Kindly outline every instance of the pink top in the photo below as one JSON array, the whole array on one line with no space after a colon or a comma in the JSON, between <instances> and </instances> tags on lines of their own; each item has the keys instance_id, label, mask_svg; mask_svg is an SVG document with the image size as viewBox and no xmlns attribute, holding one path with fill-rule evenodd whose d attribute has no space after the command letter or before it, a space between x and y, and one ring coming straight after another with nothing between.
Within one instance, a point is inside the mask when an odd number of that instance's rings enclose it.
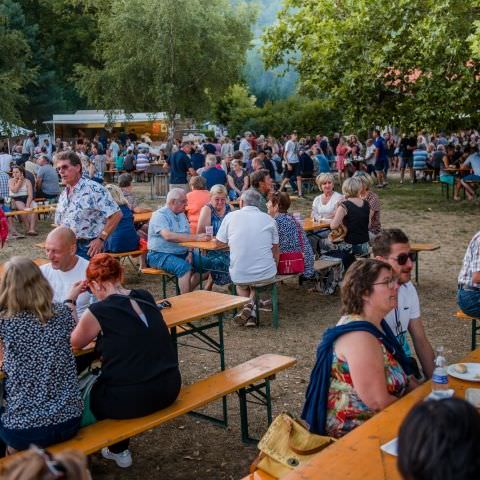
<instances>
[{"instance_id":1,"label":"pink top","mask_svg":"<svg viewBox=\"0 0 480 480\"><path fill-rule=\"evenodd\" d=\"M339 160L340 159L345 159L346 156L350 149L348 146L344 145L338 145L336 148L336 154Z\"/></svg>"},{"instance_id":2,"label":"pink top","mask_svg":"<svg viewBox=\"0 0 480 480\"><path fill-rule=\"evenodd\" d=\"M210 201L210 194L208 190L193 190L187 194L187 203L188 201L186 212L188 220L190 224L190 229L192 234L196 233L198 221L201 209Z\"/></svg>"}]
</instances>

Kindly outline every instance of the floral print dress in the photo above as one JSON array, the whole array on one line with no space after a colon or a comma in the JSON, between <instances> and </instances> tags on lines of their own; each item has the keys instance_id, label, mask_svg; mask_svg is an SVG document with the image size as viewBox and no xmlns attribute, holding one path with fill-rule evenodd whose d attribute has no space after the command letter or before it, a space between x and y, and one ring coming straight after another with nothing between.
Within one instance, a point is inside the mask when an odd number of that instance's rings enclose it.
<instances>
[{"instance_id":1,"label":"floral print dress","mask_svg":"<svg viewBox=\"0 0 480 480\"><path fill-rule=\"evenodd\" d=\"M334 350L331 373L330 387L328 397L327 410L326 431L327 435L337 438L341 437L346 434L372 417L376 412L363 403L354 388L350 373L349 367L347 362L339 359ZM405 392L408 381L407 376L392 354L388 352L382 342L378 340L381 349L383 353L385 369L385 376L387 384L387 389L390 394L400 398Z\"/></svg>"}]
</instances>

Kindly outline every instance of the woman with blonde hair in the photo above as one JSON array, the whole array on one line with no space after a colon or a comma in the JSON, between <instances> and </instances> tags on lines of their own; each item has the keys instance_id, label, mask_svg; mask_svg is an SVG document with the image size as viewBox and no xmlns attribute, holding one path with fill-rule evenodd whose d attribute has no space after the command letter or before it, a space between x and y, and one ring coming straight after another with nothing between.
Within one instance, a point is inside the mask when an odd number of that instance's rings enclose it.
<instances>
[{"instance_id":1,"label":"woman with blonde hair","mask_svg":"<svg viewBox=\"0 0 480 480\"><path fill-rule=\"evenodd\" d=\"M368 202L361 198L364 191L364 185L359 177L352 177L345 180L342 186L342 191L346 200L340 203L330 224L332 230L337 228L341 225L345 226L347 230L344 240L345 245L341 249L349 250L355 255L364 255L368 253L369 243L369 231L370 209Z\"/></svg>"},{"instance_id":2,"label":"woman with blonde hair","mask_svg":"<svg viewBox=\"0 0 480 480\"><path fill-rule=\"evenodd\" d=\"M26 173L24 168L20 166L14 166L12 170L12 178L8 181L9 194L16 209L21 210L32 207L32 205L34 194L32 183L26 177ZM35 231L37 215L33 214L29 215L22 215L22 221L24 222L27 229L27 235L35 236L39 234Z\"/></svg>"},{"instance_id":3,"label":"woman with blonde hair","mask_svg":"<svg viewBox=\"0 0 480 480\"><path fill-rule=\"evenodd\" d=\"M125 252L137 250L139 246L139 237L135 228L134 219L133 214L128 204L128 201L119 186L112 184L107 184L106 187L119 207L123 215L119 223L104 243L104 251L113 253L120 252Z\"/></svg>"},{"instance_id":4,"label":"woman with blonde hair","mask_svg":"<svg viewBox=\"0 0 480 480\"><path fill-rule=\"evenodd\" d=\"M316 182L319 189L322 193L313 200L311 216L315 221L327 222L327 223L331 221L335 213L338 203L344 200L343 195L334 191L335 183L334 176L330 173L322 173L316 177Z\"/></svg>"},{"instance_id":5,"label":"woman with blonde hair","mask_svg":"<svg viewBox=\"0 0 480 480\"><path fill-rule=\"evenodd\" d=\"M206 227L213 227L213 235L215 237L225 216L231 212L231 208L227 201L228 195L225 186L221 185L214 185L210 190L210 202L202 208L198 223L197 234L206 233ZM215 271L212 271L210 278L207 284L207 289L211 289L214 283L218 285L224 285L232 283L228 271L230 262L229 253L220 251L210 251L206 254L212 261L212 266Z\"/></svg>"},{"instance_id":6,"label":"woman with blonde hair","mask_svg":"<svg viewBox=\"0 0 480 480\"><path fill-rule=\"evenodd\" d=\"M70 309L67 305L53 302L53 291L37 265L28 258L16 256L6 262L0 282L0 350L3 361L2 369L5 375L4 394L6 401L0 417L0 437L7 446L10 453L26 449L32 444L44 447L67 440L75 435L79 429L82 413L82 405L74 357L70 345L70 335L76 325Z\"/></svg>"}]
</instances>

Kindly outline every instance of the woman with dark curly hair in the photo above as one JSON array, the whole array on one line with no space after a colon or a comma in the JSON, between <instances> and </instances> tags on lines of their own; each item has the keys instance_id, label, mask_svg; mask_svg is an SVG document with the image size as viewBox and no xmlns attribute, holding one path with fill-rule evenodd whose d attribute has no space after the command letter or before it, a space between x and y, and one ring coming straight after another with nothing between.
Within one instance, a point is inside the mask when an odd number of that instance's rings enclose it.
<instances>
[{"instance_id":1,"label":"woman with dark curly hair","mask_svg":"<svg viewBox=\"0 0 480 480\"><path fill-rule=\"evenodd\" d=\"M317 359L306 394L306 400L302 417L309 425L312 432L337 437L341 437L370 418L376 413L394 402L417 384L409 377L410 371L407 358L391 330L383 319L388 312L396 306L398 286L390 265L376 259L361 259L352 264L344 278L341 295L344 314L336 326L327 330L317 351Z\"/></svg>"},{"instance_id":2,"label":"woman with dark curly hair","mask_svg":"<svg viewBox=\"0 0 480 480\"><path fill-rule=\"evenodd\" d=\"M123 270L119 262L110 255L103 253L96 255L92 258L86 271L86 281L75 283L66 302L70 302L74 316L76 297L88 287L99 301L90 305L83 314L71 336L71 343L74 348L83 348L96 338L100 348L102 359L102 372L92 388L90 396L90 408L96 419L128 419L147 415L171 405L179 395L181 380L176 353L167 327L153 297L148 291L139 289L129 290L122 286ZM125 468L131 465L132 461L127 440L101 450L103 456L116 462L118 466Z\"/></svg>"}]
</instances>

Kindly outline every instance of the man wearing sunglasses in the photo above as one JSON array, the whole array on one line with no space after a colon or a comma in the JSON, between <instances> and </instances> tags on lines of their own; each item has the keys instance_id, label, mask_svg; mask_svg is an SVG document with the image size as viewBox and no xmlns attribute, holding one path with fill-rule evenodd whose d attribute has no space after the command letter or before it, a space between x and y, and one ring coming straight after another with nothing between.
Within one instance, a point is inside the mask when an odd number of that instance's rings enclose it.
<instances>
[{"instance_id":1,"label":"man wearing sunglasses","mask_svg":"<svg viewBox=\"0 0 480 480\"><path fill-rule=\"evenodd\" d=\"M409 239L401 229L385 229L374 240L372 246L374 257L390 264L399 284L397 307L388 314L385 319L403 347L406 354L411 360L412 366L417 366L407 339L407 332L410 334L416 354L422 367L423 375L427 378L431 378L434 366L434 353L426 334L420 315L420 308L418 295L415 287L411 281L411 272L414 266L415 255L410 249ZM418 367L416 377L421 377Z\"/></svg>"}]
</instances>

